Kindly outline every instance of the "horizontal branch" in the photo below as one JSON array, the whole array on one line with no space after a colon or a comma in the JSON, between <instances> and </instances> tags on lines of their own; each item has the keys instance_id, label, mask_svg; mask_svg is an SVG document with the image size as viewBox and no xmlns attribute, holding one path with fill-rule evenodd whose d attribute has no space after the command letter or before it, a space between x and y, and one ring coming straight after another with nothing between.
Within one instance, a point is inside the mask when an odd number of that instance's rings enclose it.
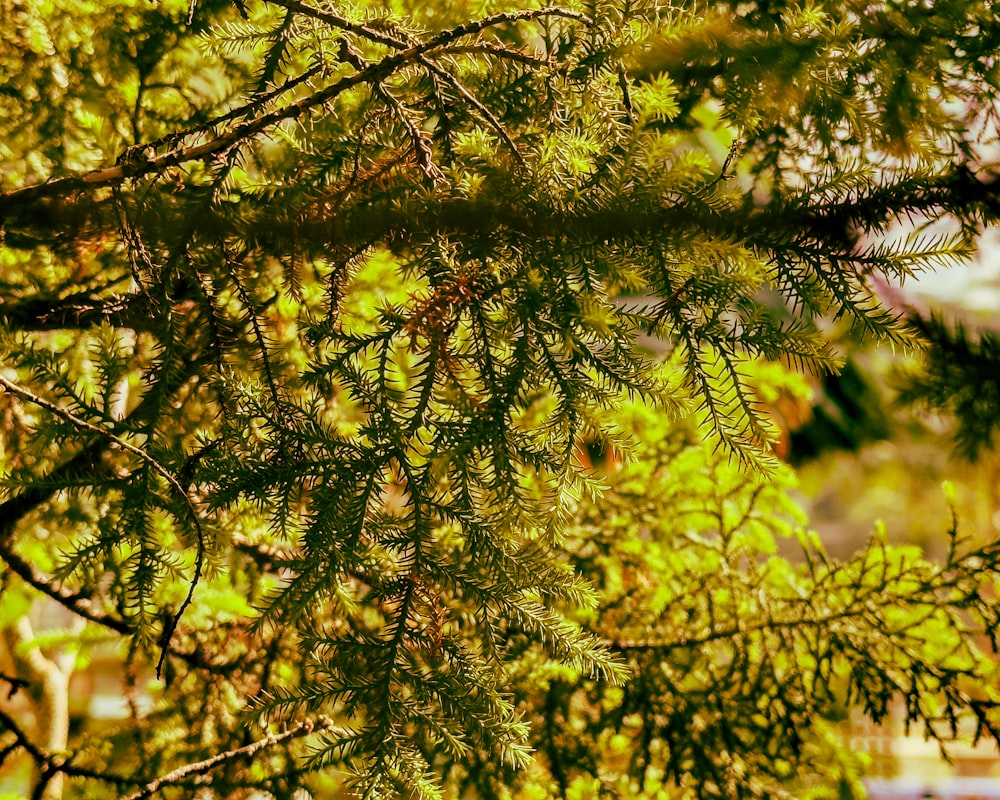
<instances>
[{"instance_id":1,"label":"horizontal branch","mask_svg":"<svg viewBox=\"0 0 1000 800\"><path fill-rule=\"evenodd\" d=\"M532 238L532 242L563 241L568 237L584 242L651 242L692 229L727 240L739 237L766 253L772 245L786 246L790 231L846 258L854 255L857 230L879 230L909 213L929 216L951 214L968 221L1000 217L1000 181L992 175L977 176L960 167L914 188L906 185L880 187L867 196L812 207L805 202L744 209L709 208L681 197L652 205L646 195L634 201L626 195L608 207L562 210L537 202L501 202L505 191L485 192L476 199L421 195L408 204L403 196L383 205L359 190L359 203L338 205L353 187L348 183L331 203L319 202L290 214L273 213L281 198L269 200L266 210L251 194L239 200L244 211L238 218L210 212L194 222L215 237L231 235L246 238L253 244L256 238L273 253L276 241L293 241L299 254L328 255L331 243L347 248L376 240L404 242L431 234L453 233L464 239L507 232ZM105 200L95 197L73 201L48 199L42 202L45 214L27 214L22 218L7 220L7 244L15 247L21 230L29 230L28 243L38 243L41 225L51 230L54 241L68 231L79 230L83 236L98 230L112 232L117 224ZM267 216L267 225L246 224L258 214ZM164 213L158 205L150 213Z\"/></svg>"},{"instance_id":2,"label":"horizontal branch","mask_svg":"<svg viewBox=\"0 0 1000 800\"><path fill-rule=\"evenodd\" d=\"M0 323L13 330L39 331L89 328L105 323L118 328L127 328L138 331L159 332L158 327L149 313L149 299L142 295L134 294L101 297L86 292L61 298L38 296L7 302L0 301Z\"/></svg>"}]
</instances>

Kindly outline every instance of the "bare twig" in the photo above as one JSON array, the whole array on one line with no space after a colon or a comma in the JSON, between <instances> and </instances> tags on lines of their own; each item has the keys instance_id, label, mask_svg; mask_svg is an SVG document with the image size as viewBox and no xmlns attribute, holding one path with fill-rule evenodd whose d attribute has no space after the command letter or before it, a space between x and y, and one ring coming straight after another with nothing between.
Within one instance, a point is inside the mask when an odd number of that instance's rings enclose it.
<instances>
[{"instance_id":1,"label":"bare twig","mask_svg":"<svg viewBox=\"0 0 1000 800\"><path fill-rule=\"evenodd\" d=\"M11 699L18 691L29 686L29 682L15 676L7 675L6 673L0 672L0 681L8 684L10 688L7 694L7 700Z\"/></svg>"},{"instance_id":2,"label":"bare twig","mask_svg":"<svg viewBox=\"0 0 1000 800\"><path fill-rule=\"evenodd\" d=\"M81 292L65 297L41 296L0 304L0 317L6 326L16 330L37 331L90 328L105 322L111 326L155 333L160 332L155 322L149 316L147 299L137 294L118 294L110 296L102 296L88 292Z\"/></svg>"},{"instance_id":3,"label":"bare twig","mask_svg":"<svg viewBox=\"0 0 1000 800\"><path fill-rule=\"evenodd\" d=\"M510 49L494 42L482 41L473 44L449 47L449 54L488 55L517 62L534 67L543 67L552 65L551 59L537 56L517 50Z\"/></svg>"},{"instance_id":4,"label":"bare twig","mask_svg":"<svg viewBox=\"0 0 1000 800\"><path fill-rule=\"evenodd\" d=\"M222 764L235 759L244 758L251 758L259 751L291 739L301 738L316 732L330 731L334 729L332 721L325 717L321 717L314 721L305 721L298 723L283 733L273 734L242 747L222 753L205 760L183 766L146 784L141 790L122 800L144 800L169 785L180 783L208 772Z\"/></svg>"}]
</instances>

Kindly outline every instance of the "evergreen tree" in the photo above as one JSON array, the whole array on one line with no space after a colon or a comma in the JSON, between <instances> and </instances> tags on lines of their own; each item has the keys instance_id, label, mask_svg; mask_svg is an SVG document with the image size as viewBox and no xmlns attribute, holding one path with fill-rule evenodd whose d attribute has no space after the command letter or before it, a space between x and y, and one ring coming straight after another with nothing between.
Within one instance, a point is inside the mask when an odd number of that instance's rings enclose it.
<instances>
[{"instance_id":1,"label":"evergreen tree","mask_svg":"<svg viewBox=\"0 0 1000 800\"><path fill-rule=\"evenodd\" d=\"M881 720L899 697L909 720L946 745L967 715L988 735L998 723L994 665L981 648L997 630L998 543L963 538L953 524L943 564L875 538L850 562L831 561L787 497L792 478L776 459L766 399L803 386L777 365L824 374L840 363L823 330L830 318L891 345L909 346L913 331L879 303L870 282L961 262L998 208L992 176L980 160L992 142L1000 21L989 3L747 2L666 5L652 0L599 0L549 7L513 3L116 0L102 5L1 0L0 62L11 78L0 95L4 485L0 522L4 585L0 621L10 660L1 678L34 718L0 704L0 758L23 752L35 766L35 797L170 796L277 796L568 796L764 797L855 792L859 764L837 745L832 723L850 707ZM109 641L118 649L130 712L118 724L68 727L65 684L74 659ZM24 613L42 597L80 621L43 637ZM928 235L924 222L956 220L954 236ZM778 556L778 538L800 546L795 559Z\"/></svg>"}]
</instances>

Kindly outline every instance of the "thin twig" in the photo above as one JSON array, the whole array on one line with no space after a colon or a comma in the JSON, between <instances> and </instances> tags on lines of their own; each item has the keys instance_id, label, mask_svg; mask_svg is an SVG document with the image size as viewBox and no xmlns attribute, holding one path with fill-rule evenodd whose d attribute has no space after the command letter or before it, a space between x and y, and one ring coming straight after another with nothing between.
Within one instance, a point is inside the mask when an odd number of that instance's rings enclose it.
<instances>
[{"instance_id":1,"label":"thin twig","mask_svg":"<svg viewBox=\"0 0 1000 800\"><path fill-rule=\"evenodd\" d=\"M473 44L449 47L449 53L454 54L479 55L489 55L535 67L543 67L550 66L552 62L550 58L544 58L508 48L492 42L483 41Z\"/></svg>"},{"instance_id":2,"label":"thin twig","mask_svg":"<svg viewBox=\"0 0 1000 800\"><path fill-rule=\"evenodd\" d=\"M230 277L233 281L240 299L246 308L254 334L255 339L259 347L266 380L275 409L275 413L279 415L282 405L264 334L256 310L249 294L239 277L239 269L242 264L239 258L231 255L223 240L220 246L228 268Z\"/></svg>"},{"instance_id":3,"label":"thin twig","mask_svg":"<svg viewBox=\"0 0 1000 800\"><path fill-rule=\"evenodd\" d=\"M6 675L6 673L0 672L0 681L8 684L10 688L7 694L7 699L9 700L21 689L30 686L29 682L15 676Z\"/></svg>"},{"instance_id":4,"label":"thin twig","mask_svg":"<svg viewBox=\"0 0 1000 800\"><path fill-rule=\"evenodd\" d=\"M418 165L423 173L435 188L448 185L448 181L444 174L434 161L427 134L419 127L412 117L409 109L382 86L376 86L375 91L394 111L406 130L413 146L413 151Z\"/></svg>"},{"instance_id":5,"label":"thin twig","mask_svg":"<svg viewBox=\"0 0 1000 800\"><path fill-rule=\"evenodd\" d=\"M174 475L149 454L102 427L89 422L24 388L0 375L0 385L9 392L60 417L81 430L85 430L107 438L123 450L137 456L149 465L171 485L188 508L196 532L197 546L193 577L190 588L178 611L167 625L163 633L161 654L157 666L157 676L160 676L170 639L180 620L193 598L194 591L200 580L204 564L205 546L205 535L193 502L183 487Z\"/></svg>"},{"instance_id":6,"label":"thin twig","mask_svg":"<svg viewBox=\"0 0 1000 800\"><path fill-rule=\"evenodd\" d=\"M169 133L144 145L144 149L157 149L215 128L222 124L246 116L255 110L262 108L274 99L308 81L320 73L326 68L324 64L319 64L266 93L259 95L245 104L208 120L198 125L179 132Z\"/></svg>"},{"instance_id":7,"label":"thin twig","mask_svg":"<svg viewBox=\"0 0 1000 800\"><path fill-rule=\"evenodd\" d=\"M405 49L412 43L377 31L367 25L353 22L335 13L314 8L296 0L266 0L270 3L325 23L337 29L356 34L373 42L389 46L399 50Z\"/></svg>"},{"instance_id":8,"label":"thin twig","mask_svg":"<svg viewBox=\"0 0 1000 800\"><path fill-rule=\"evenodd\" d=\"M90 599L81 594L70 594L54 585L43 575L11 549L5 541L0 541L0 559L7 564L8 568L27 584L84 619L101 625L123 635L130 635L134 633L127 622L92 609Z\"/></svg>"},{"instance_id":9,"label":"thin twig","mask_svg":"<svg viewBox=\"0 0 1000 800\"><path fill-rule=\"evenodd\" d=\"M298 723L288 730L280 734L273 734L242 747L222 753L202 761L183 766L146 784L141 790L122 800L142 800L151 796L166 786L182 782L210 771L225 762L240 758L251 758L259 751L291 739L300 738L316 732L332 731L334 727L332 721L325 717L321 717L314 721L306 721Z\"/></svg>"}]
</instances>

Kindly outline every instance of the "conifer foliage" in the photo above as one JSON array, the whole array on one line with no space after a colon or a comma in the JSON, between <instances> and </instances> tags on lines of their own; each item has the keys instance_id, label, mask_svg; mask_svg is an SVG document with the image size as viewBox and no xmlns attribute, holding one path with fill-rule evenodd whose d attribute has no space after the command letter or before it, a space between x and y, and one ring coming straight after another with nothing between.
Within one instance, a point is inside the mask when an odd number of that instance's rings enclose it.
<instances>
[{"instance_id":1,"label":"conifer foliage","mask_svg":"<svg viewBox=\"0 0 1000 800\"><path fill-rule=\"evenodd\" d=\"M838 746L831 724L848 707L884 719L893 698L944 747L967 714L989 735L998 723L991 662L979 648L996 630L997 545L952 537L946 564L876 538L851 562L830 560L787 498L791 478L771 453L776 431L761 401L773 390L802 391L784 368L824 373L839 365L819 323L839 319L861 334L905 347L912 329L880 306L869 282L958 263L998 208L981 141L993 130L1000 22L989 2L662 3L657 0L595 0L548 7L531 3L118 0L103 4L1 0L0 62L13 78L0 94L0 332L4 479L0 523L8 704L0 703L0 758L28 757L35 797L205 796L526 797L564 796L773 797L792 791L853 791L859 764ZM109 649L118 658L129 712L119 722L55 730L47 674ZM32 604L57 604L73 622L43 637L24 614ZM954 236L924 234L925 221L954 219ZM780 538L802 550L790 561L777 555ZM616 457L594 466L584 443Z\"/></svg>"}]
</instances>

